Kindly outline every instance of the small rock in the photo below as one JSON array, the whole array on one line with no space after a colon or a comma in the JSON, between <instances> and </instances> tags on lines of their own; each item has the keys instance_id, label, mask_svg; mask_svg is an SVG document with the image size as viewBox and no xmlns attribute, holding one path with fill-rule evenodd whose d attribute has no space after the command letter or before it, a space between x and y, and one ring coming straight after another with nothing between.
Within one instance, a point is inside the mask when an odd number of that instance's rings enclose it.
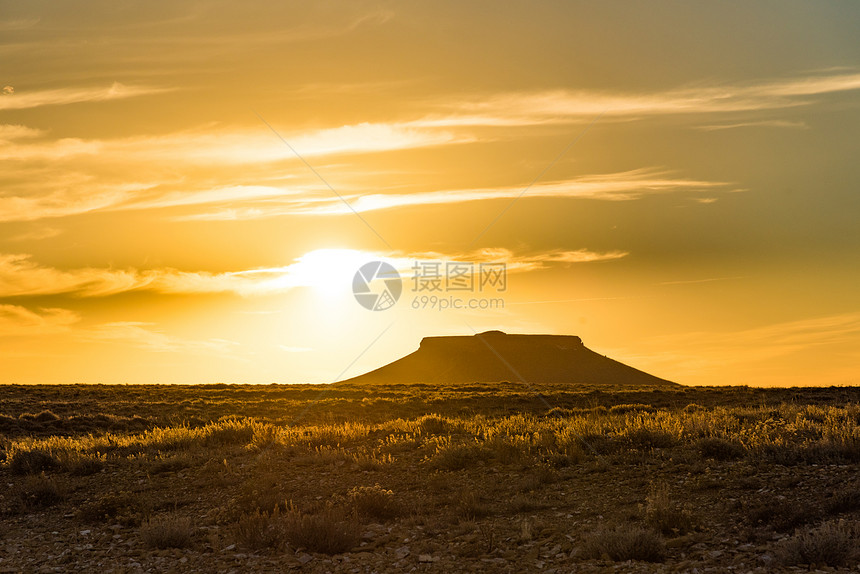
<instances>
[{"instance_id":1,"label":"small rock","mask_svg":"<svg viewBox=\"0 0 860 574\"><path fill-rule=\"evenodd\" d=\"M404 546L404 547L399 548L395 551L395 555L397 559L403 559L409 555L410 553L410 549Z\"/></svg>"},{"instance_id":2,"label":"small rock","mask_svg":"<svg viewBox=\"0 0 860 574\"><path fill-rule=\"evenodd\" d=\"M306 564L312 560L314 560L312 556L306 553L304 553L298 557L298 561L302 564Z\"/></svg>"}]
</instances>

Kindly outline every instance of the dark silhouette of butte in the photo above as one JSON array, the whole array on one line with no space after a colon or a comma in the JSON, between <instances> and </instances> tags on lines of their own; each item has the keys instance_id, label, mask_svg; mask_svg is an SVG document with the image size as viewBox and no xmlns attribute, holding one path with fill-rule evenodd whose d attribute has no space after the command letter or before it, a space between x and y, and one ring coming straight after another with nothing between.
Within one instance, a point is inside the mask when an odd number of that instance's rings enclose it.
<instances>
[{"instance_id":1,"label":"dark silhouette of butte","mask_svg":"<svg viewBox=\"0 0 860 574\"><path fill-rule=\"evenodd\" d=\"M509 381L533 383L558 383L576 385L675 386L678 384L654 376L596 353L585 347L579 337L566 335L506 334L500 331L489 331L471 336L426 337L421 342L418 350L385 366L342 382L347 383L418 383L441 384Z\"/></svg>"}]
</instances>

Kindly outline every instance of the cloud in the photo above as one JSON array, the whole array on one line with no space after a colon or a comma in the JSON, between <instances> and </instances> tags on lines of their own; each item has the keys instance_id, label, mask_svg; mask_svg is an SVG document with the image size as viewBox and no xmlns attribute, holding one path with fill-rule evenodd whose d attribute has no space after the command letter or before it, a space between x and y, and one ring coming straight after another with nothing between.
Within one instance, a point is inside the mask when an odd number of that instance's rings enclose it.
<instances>
[{"instance_id":1,"label":"cloud","mask_svg":"<svg viewBox=\"0 0 860 574\"><path fill-rule=\"evenodd\" d=\"M42 308L37 311L33 311L21 306L0 304L0 337L6 336L23 337L62 333L70 330L70 326L79 321L81 316L69 310L57 308Z\"/></svg>"},{"instance_id":2,"label":"cloud","mask_svg":"<svg viewBox=\"0 0 860 574\"><path fill-rule=\"evenodd\" d=\"M233 165L256 164L295 159L295 153L267 128L261 124L261 129L249 130L209 129L148 136L139 136L106 140L71 138L0 148L2 159L24 161L73 159L97 156L99 161L148 162L162 161L179 162L197 165ZM471 137L455 135L451 132L418 128L407 123L360 123L330 128L300 132L279 130L280 135L303 157L342 154L371 153L473 141Z\"/></svg>"},{"instance_id":3,"label":"cloud","mask_svg":"<svg viewBox=\"0 0 860 574\"><path fill-rule=\"evenodd\" d=\"M501 247L458 253L436 253L372 252L342 249L321 249L306 253L284 266L219 273L200 271L190 272L167 268L146 270L129 269L89 268L62 270L35 263L28 254L0 254L0 298L54 295L72 295L80 297L101 297L134 291L147 291L164 294L199 294L231 293L243 296L263 295L283 292L299 287L327 287L333 282L349 285L355 271L364 263L378 259L388 260L403 273L409 273L417 260L474 262L505 262L509 272L522 272L545 268L554 264L566 264L613 260L625 257L629 253L620 251L595 252L584 249L574 250L556 250L534 253L517 253Z\"/></svg>"},{"instance_id":4,"label":"cloud","mask_svg":"<svg viewBox=\"0 0 860 574\"><path fill-rule=\"evenodd\" d=\"M809 129L809 126L804 122L800 121L778 120L763 120L759 121L752 121L727 124L722 124L704 125L696 128L705 131L713 131L742 128L745 127L765 127L776 128L799 129Z\"/></svg>"},{"instance_id":5,"label":"cloud","mask_svg":"<svg viewBox=\"0 0 860 574\"><path fill-rule=\"evenodd\" d=\"M449 109L449 114L442 113L425 118L426 125L452 126L506 126L547 124L591 118L601 115L606 118L630 119L652 116L759 111L804 106L814 102L812 97L860 89L860 72L843 71L839 73L821 73L807 76L749 84L716 84L648 93L619 93L579 90L553 90L538 92L515 92L468 100L455 104L438 104Z\"/></svg>"},{"instance_id":6,"label":"cloud","mask_svg":"<svg viewBox=\"0 0 860 574\"><path fill-rule=\"evenodd\" d=\"M677 192L726 191L732 189L727 182L719 182L673 177L671 173L651 168L606 174L588 175L560 181L534 184L524 193L525 186L415 192L403 194L392 193L355 195L341 194L353 209L348 208L341 199L327 194L319 197L295 196L258 204L253 201L245 205L235 203L228 207L206 212L176 217L179 220L219 220L252 219L285 215L338 215L362 212L426 205L453 204L476 201L524 198L572 198L614 201L626 201L638 199L644 196Z\"/></svg>"},{"instance_id":7,"label":"cloud","mask_svg":"<svg viewBox=\"0 0 860 574\"><path fill-rule=\"evenodd\" d=\"M34 221L47 218L60 217L103 210L107 210L133 200L142 193L159 186L160 182L143 183L134 182L110 184L104 183L86 183L90 178L71 176L52 183L45 183L44 187L50 191L41 195L7 195L0 198L0 221ZM72 181L71 185L64 185L65 181Z\"/></svg>"},{"instance_id":8,"label":"cloud","mask_svg":"<svg viewBox=\"0 0 860 574\"><path fill-rule=\"evenodd\" d=\"M719 277L698 279L686 280L665 281L656 284L660 285L672 285L691 284L706 283L730 280L741 279L746 277L744 276L732 276L730 277Z\"/></svg>"},{"instance_id":9,"label":"cloud","mask_svg":"<svg viewBox=\"0 0 860 574\"><path fill-rule=\"evenodd\" d=\"M76 338L88 342L104 342L124 344L149 351L163 353L168 352L214 354L222 355L234 349L238 344L234 342L221 339L197 340L184 339L170 336L152 328L154 323L138 322L114 322L100 325L78 333Z\"/></svg>"},{"instance_id":10,"label":"cloud","mask_svg":"<svg viewBox=\"0 0 860 574\"><path fill-rule=\"evenodd\" d=\"M85 102L98 102L122 99L171 91L171 88L165 88L146 86L127 86L119 83L115 83L108 87L82 87L27 91L16 91L10 85L4 88L4 97L0 98L0 110L10 110L25 109L55 105L64 105Z\"/></svg>"},{"instance_id":11,"label":"cloud","mask_svg":"<svg viewBox=\"0 0 860 574\"><path fill-rule=\"evenodd\" d=\"M235 168L257 167L268 171L271 163L299 161L292 150L261 124L259 130L198 130L155 136L140 136L110 140L70 138L29 141L41 132L22 126L4 126L0 132L0 162L5 171L2 183L5 192L0 198L0 221L32 221L44 218L68 216L96 211L157 208L209 203L226 203L310 193L325 189L302 167L301 173L310 184L300 188L247 183L250 171ZM285 140L304 158L332 155L374 153L467 142L472 139L442 130L421 129L395 124L362 124L306 132L284 132ZM273 179L270 170L256 178L264 181ZM205 188L206 181L220 181L220 185ZM28 170L34 173L33 177L23 177ZM195 182L194 187L188 184L186 177Z\"/></svg>"},{"instance_id":12,"label":"cloud","mask_svg":"<svg viewBox=\"0 0 860 574\"><path fill-rule=\"evenodd\" d=\"M216 208L176 217L180 220L219 220L254 219L284 215L337 215L353 213L351 209L317 182L304 185L225 185L196 189L185 189L183 179L158 179L109 183L87 174L70 171L47 177L31 178L7 187L6 196L0 198L0 221L27 221L99 211L135 210L209 204L222 205ZM142 164L173 165L172 161L198 161L215 169L231 162L259 162L283 160L294 156L277 138L249 133L217 136L213 134L182 134L160 138L133 138L108 145L103 142L65 139L43 144L0 147L6 158L50 160L52 166L64 160L86 157L95 162L138 162ZM525 198L580 198L622 201L655 194L727 190L728 183L678 177L668 171L651 167L614 173L585 175L565 180L535 184L528 189ZM434 145L455 141L456 136L446 133L431 134L369 123L306 134L294 139L294 147L303 154L355 153ZM396 193L341 193L355 211L362 212L413 206L448 204L499 199L513 199L523 194L524 186Z\"/></svg>"},{"instance_id":13,"label":"cloud","mask_svg":"<svg viewBox=\"0 0 860 574\"><path fill-rule=\"evenodd\" d=\"M29 255L17 254L0 254L0 297L10 297L74 293L84 296L104 296L141 288L147 285L152 280L134 271L88 268L69 271L63 271L51 267L41 266L32 261Z\"/></svg>"},{"instance_id":14,"label":"cloud","mask_svg":"<svg viewBox=\"0 0 860 574\"><path fill-rule=\"evenodd\" d=\"M554 251L541 256L540 261L547 263L581 263L612 260L619 259L627 256L630 253L622 251L613 251L601 253L591 251L584 249L569 251Z\"/></svg>"},{"instance_id":15,"label":"cloud","mask_svg":"<svg viewBox=\"0 0 860 574\"><path fill-rule=\"evenodd\" d=\"M45 133L43 130L36 129L21 125L0 124L0 142L10 142L14 140L33 138L41 136Z\"/></svg>"},{"instance_id":16,"label":"cloud","mask_svg":"<svg viewBox=\"0 0 860 574\"><path fill-rule=\"evenodd\" d=\"M38 241L52 238L62 234L62 230L49 227L41 227L43 228L38 228L9 237L8 241L16 242L31 241Z\"/></svg>"}]
</instances>

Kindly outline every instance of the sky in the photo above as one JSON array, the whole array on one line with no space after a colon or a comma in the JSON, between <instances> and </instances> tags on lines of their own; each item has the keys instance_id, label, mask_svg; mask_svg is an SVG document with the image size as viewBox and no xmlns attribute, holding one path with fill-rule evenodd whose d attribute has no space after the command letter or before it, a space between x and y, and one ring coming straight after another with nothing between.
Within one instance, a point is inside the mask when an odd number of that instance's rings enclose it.
<instances>
[{"instance_id":1,"label":"sky","mask_svg":"<svg viewBox=\"0 0 860 574\"><path fill-rule=\"evenodd\" d=\"M331 382L360 374L414 351L423 337L490 331L579 335L589 348L668 380L691 385L798 386L860 384L860 162L856 161L860 126L860 5L852 1L452 2L265 2L0 0L0 383L264 383ZM367 310L355 289L381 303ZM398 285L397 302L376 297Z\"/></svg>"}]
</instances>

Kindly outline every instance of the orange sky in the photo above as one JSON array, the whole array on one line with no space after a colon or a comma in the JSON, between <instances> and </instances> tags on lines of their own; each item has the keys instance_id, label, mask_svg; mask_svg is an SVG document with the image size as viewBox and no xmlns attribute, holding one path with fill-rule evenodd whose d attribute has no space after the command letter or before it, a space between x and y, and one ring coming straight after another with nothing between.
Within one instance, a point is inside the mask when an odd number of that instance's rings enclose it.
<instances>
[{"instance_id":1,"label":"orange sky","mask_svg":"<svg viewBox=\"0 0 860 574\"><path fill-rule=\"evenodd\" d=\"M0 1L0 383L327 382L359 374L413 351L423 336L488 331L580 335L588 347L661 377L687 384L811 385L860 384L860 243L857 144L860 133L860 7L851 2L684 3L657 1L646 4L487 2L382 3L138 2L14 2ZM437 292L437 296L500 300L493 309L423 309L413 281L415 262L507 263L505 291ZM403 292L393 308L369 312L352 295L354 273L372 259L389 261L401 273Z\"/></svg>"}]
</instances>

